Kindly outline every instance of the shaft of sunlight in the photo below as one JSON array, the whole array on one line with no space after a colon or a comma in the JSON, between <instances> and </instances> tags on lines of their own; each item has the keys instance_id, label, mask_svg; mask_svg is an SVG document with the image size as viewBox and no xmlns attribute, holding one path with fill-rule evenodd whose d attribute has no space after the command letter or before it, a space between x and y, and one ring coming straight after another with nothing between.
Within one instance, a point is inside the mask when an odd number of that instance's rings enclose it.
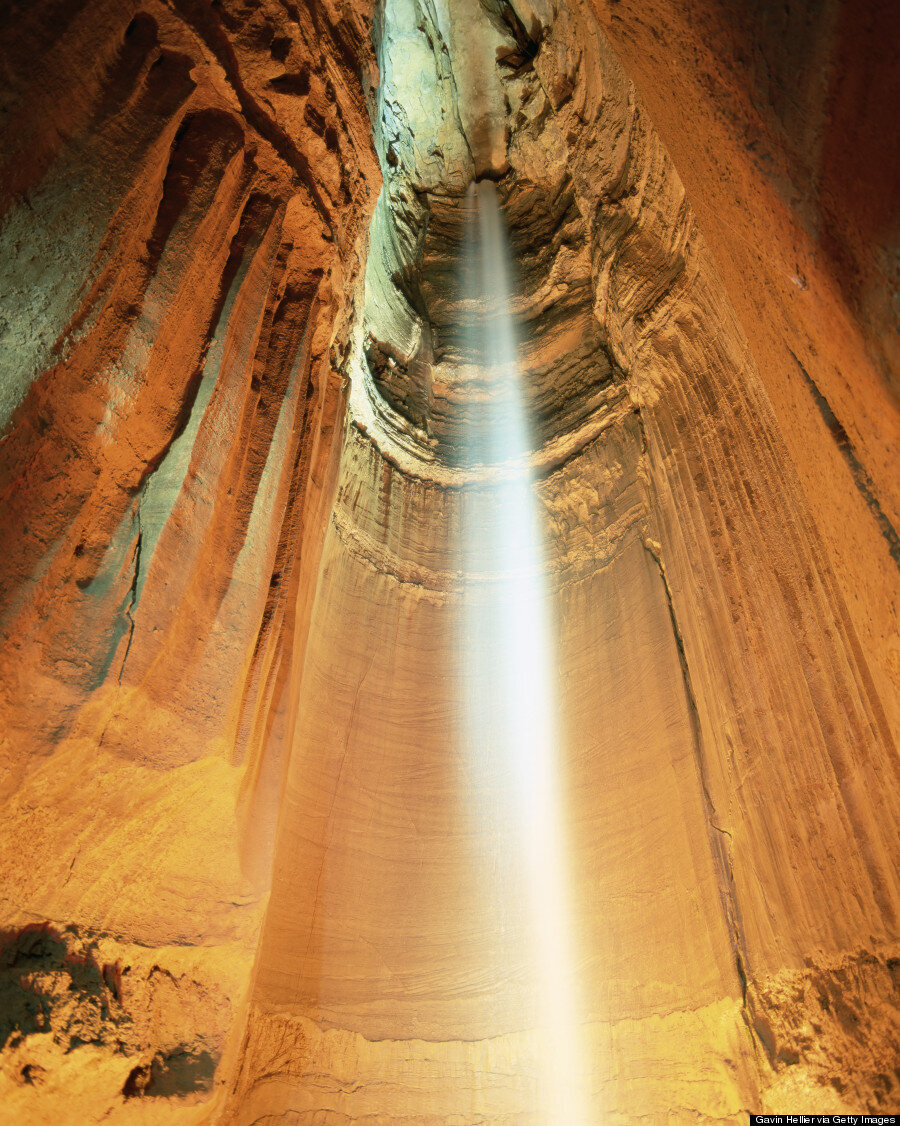
<instances>
[{"instance_id":1,"label":"shaft of sunlight","mask_svg":"<svg viewBox=\"0 0 900 1126\"><path fill-rule=\"evenodd\" d=\"M530 460L531 440L517 356L516 330L511 310L510 253L495 184L486 182L471 186L468 203L477 220L471 222L465 277L467 320L465 350L482 385L475 397L481 408L469 417L466 458L483 469L469 501L463 548L466 611L464 654L470 677L467 724L470 768L491 794L480 810L483 834L503 855L483 858L494 875L495 896L520 896L521 904L495 907L497 918L518 917L526 949L509 952L524 963L524 994L532 998L526 1018L536 1026L535 1064L538 1120L558 1126L586 1126L591 1122L578 987L578 972L557 709L557 666L542 534Z\"/></svg>"}]
</instances>

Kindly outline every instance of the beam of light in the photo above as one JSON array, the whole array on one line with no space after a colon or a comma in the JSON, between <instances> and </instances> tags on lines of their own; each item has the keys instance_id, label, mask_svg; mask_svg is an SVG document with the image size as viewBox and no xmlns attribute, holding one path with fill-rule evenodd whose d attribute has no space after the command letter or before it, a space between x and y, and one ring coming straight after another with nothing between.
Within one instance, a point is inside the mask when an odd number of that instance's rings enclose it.
<instances>
[{"instance_id":1,"label":"beam of light","mask_svg":"<svg viewBox=\"0 0 900 1126\"><path fill-rule=\"evenodd\" d=\"M492 924L506 930L509 958L520 967L522 996L530 999L520 1018L536 1029L534 1070L538 1121L559 1126L584 1126L595 1121L587 1091L588 1075L578 983L578 971L556 699L557 669L543 542L529 456L532 447L517 361L517 340L510 308L509 249L494 183L484 182L469 188L470 233L466 249L464 307L469 311L462 346L474 363L465 446L462 457L480 470L465 502L462 554L464 593L463 659L467 682L465 736L477 827L491 854L484 857Z\"/></svg>"}]
</instances>

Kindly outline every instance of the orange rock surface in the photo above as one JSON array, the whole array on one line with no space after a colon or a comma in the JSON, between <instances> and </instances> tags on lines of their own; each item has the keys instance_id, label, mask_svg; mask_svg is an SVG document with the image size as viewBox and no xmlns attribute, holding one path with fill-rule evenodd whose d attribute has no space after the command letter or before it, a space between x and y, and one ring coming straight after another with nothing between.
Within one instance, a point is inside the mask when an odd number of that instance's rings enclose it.
<instances>
[{"instance_id":1,"label":"orange rock surface","mask_svg":"<svg viewBox=\"0 0 900 1126\"><path fill-rule=\"evenodd\" d=\"M896 155L888 140L897 81L890 6L524 0L357 3L40 0L1 13L0 518L0 798L0 1123L477 1124L560 1122L540 1092L542 1048L526 954L529 923L499 859L520 848L507 822L476 817L510 787L501 763L466 760L460 732L476 669L503 664L503 645L468 656L459 639L471 595L459 546L505 518L495 472L465 463L461 435L496 386L465 350L472 179L494 178L514 263L511 305L533 438L529 458L555 624L554 695L585 1079L597 1123L746 1123L750 1111L895 1111L898 1097L898 842L900 425L894 333Z\"/></svg>"}]
</instances>

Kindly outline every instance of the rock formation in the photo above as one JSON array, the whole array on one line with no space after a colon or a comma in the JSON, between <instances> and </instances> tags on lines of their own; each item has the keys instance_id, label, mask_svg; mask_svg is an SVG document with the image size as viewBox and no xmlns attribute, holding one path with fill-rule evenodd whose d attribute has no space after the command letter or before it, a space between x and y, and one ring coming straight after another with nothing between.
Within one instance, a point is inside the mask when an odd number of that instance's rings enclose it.
<instances>
[{"instance_id":1,"label":"rock formation","mask_svg":"<svg viewBox=\"0 0 900 1126\"><path fill-rule=\"evenodd\" d=\"M546 578L556 612L560 753L590 1100L597 1122L746 1122L748 1111L891 1111L899 1099L897 744L900 727L898 408L891 303L896 159L885 139L895 73L886 45L896 18L887 4L787 6L582 0L386 0L376 7L263 0L45 0L8 6L3 21L0 454L3 771L0 1121L36 1123L536 1123L537 1045L517 945L495 925L503 889L485 865L497 843L471 813L503 780L466 767L458 733L473 666L458 643L466 593L459 543L501 519L494 470L461 457L462 434L496 390L463 339L473 180L494 180L514 259L512 310L534 436L529 462L547 544Z\"/></svg>"}]
</instances>

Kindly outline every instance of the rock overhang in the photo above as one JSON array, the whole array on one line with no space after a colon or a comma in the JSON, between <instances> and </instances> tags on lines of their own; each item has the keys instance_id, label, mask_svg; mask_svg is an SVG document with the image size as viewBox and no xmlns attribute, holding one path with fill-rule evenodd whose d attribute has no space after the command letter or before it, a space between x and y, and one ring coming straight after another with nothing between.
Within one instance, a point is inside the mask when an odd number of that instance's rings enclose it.
<instances>
[{"instance_id":1,"label":"rock overhang","mask_svg":"<svg viewBox=\"0 0 900 1126\"><path fill-rule=\"evenodd\" d=\"M499 380L482 363L471 343L495 313L471 297L474 212L471 184L494 179L510 246L511 304L521 380L533 429L534 451L580 429L610 399L620 396L623 377L611 355L603 324L597 319L588 234L567 167L568 151L554 124L552 105L534 65L546 27L530 8L522 15L510 4L477 5L473 14L438 6L429 19L424 10L393 2L383 8L381 31L382 87L379 93L380 116L373 122L385 181L373 219L357 373L376 400L375 413L408 448L419 446L426 459L458 465L465 460L465 435L473 419L496 392ZM503 135L504 159L478 163L470 129L471 100L480 98L478 112L492 119L495 138ZM492 46L490 61L477 52L473 59L453 45L463 20L468 35ZM395 64L392 47L414 41L418 69ZM430 148L414 133L427 107L440 124L431 126ZM426 60L435 82L426 81L420 101L414 94ZM402 114L397 107L413 102L417 112Z\"/></svg>"}]
</instances>

